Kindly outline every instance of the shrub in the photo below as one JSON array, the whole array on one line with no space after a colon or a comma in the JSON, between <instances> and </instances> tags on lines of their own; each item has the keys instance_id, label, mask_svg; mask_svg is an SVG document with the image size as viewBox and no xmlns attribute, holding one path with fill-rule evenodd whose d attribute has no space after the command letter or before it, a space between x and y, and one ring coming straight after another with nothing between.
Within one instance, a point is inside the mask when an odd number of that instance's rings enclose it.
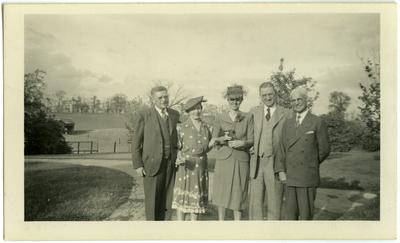
<instances>
[{"instance_id":1,"label":"shrub","mask_svg":"<svg viewBox=\"0 0 400 243\"><path fill-rule=\"evenodd\" d=\"M44 111L39 111L38 113L34 114L25 113L24 122L25 146L24 150L26 155L39 154L64 154L71 153L72 149L67 143L63 135L64 128L59 122L53 119L48 117Z\"/></svg>"}]
</instances>

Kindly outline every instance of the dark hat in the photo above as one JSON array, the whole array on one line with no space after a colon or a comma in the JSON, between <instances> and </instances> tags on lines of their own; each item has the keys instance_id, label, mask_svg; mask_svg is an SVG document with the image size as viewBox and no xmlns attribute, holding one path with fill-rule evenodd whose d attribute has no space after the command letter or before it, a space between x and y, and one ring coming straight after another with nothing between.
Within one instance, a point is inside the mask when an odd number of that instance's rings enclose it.
<instances>
[{"instance_id":1,"label":"dark hat","mask_svg":"<svg viewBox=\"0 0 400 243\"><path fill-rule=\"evenodd\" d=\"M242 86L240 85L235 85L227 88L226 94L226 98L241 98L243 97L245 92L244 91Z\"/></svg>"},{"instance_id":2,"label":"dark hat","mask_svg":"<svg viewBox=\"0 0 400 243\"><path fill-rule=\"evenodd\" d=\"M199 96L201 97L197 97L189 99L184 105L183 108L186 112L190 110L200 103L208 101L204 99L203 96Z\"/></svg>"}]
</instances>

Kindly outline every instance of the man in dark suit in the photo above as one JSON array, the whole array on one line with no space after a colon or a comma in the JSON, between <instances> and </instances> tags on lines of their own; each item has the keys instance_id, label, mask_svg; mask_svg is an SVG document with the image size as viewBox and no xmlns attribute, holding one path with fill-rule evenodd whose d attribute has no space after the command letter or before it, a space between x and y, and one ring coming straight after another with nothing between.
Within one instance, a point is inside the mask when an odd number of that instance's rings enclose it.
<instances>
[{"instance_id":1,"label":"man in dark suit","mask_svg":"<svg viewBox=\"0 0 400 243\"><path fill-rule=\"evenodd\" d=\"M251 112L254 117L254 152L251 157L250 164L250 189L249 218L252 220L264 220L263 212L264 204L264 199L266 199L267 209L267 215L265 215L268 220L281 220L281 210L283 194L283 186L276 175L278 169L275 160L275 156L279 148L279 144L281 136L283 122L290 116L291 111L277 104L277 95L274 87L271 82L263 82L259 88L259 93L262 104L252 109Z\"/></svg>"},{"instance_id":2,"label":"man in dark suit","mask_svg":"<svg viewBox=\"0 0 400 243\"><path fill-rule=\"evenodd\" d=\"M316 189L320 182L319 165L328 157L330 150L327 128L322 119L311 113L307 106L307 90L303 87L297 87L291 94L291 98L293 109L295 113L293 117L287 120L283 125L279 158L280 167L279 176L280 180L286 183L285 202L285 219L290 220L313 220L314 202L316 195Z\"/></svg>"},{"instance_id":3,"label":"man in dark suit","mask_svg":"<svg viewBox=\"0 0 400 243\"><path fill-rule=\"evenodd\" d=\"M143 176L145 199L146 220L169 220L171 216L172 197L175 178L175 163L177 152L177 134L176 125L179 120L179 113L175 110L168 108L169 104L169 96L166 88L162 86L157 86L151 90L151 98L154 105L150 108L137 112L134 117L134 126L132 140L132 155L133 167L139 175Z\"/></svg>"}]
</instances>

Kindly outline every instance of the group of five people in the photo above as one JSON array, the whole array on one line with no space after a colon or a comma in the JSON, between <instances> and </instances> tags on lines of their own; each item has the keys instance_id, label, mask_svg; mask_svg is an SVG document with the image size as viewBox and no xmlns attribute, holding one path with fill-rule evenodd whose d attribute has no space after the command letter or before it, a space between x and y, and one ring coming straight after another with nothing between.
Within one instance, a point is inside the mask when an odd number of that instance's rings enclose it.
<instances>
[{"instance_id":1,"label":"group of five people","mask_svg":"<svg viewBox=\"0 0 400 243\"><path fill-rule=\"evenodd\" d=\"M136 112L132 137L132 159L134 168L143 178L145 197L145 211L147 220L170 220L174 208L178 220L184 220L186 214L190 214L191 220L197 220L199 214L206 214L209 198L218 209L218 220L224 220L226 209L233 210L234 220L241 220L244 209L249 208L249 220L312 220L316 190L319 184L319 164L326 159L330 151L327 129L323 121L309 111L307 91L304 87L297 87L290 93L292 110L277 105L277 94L272 82L264 82L259 87L261 104L247 113L239 110L245 94L243 87L239 85L234 85L227 88L225 97L229 105L229 110L217 115L211 127L202 118L202 103L207 101L202 96L190 99L184 104L183 109L188 115L187 120L181 123L179 112L169 108L169 99L167 89L161 85L151 90L153 107ZM212 150L215 161L212 187L209 187L208 161L207 154Z\"/></svg>"}]
</instances>

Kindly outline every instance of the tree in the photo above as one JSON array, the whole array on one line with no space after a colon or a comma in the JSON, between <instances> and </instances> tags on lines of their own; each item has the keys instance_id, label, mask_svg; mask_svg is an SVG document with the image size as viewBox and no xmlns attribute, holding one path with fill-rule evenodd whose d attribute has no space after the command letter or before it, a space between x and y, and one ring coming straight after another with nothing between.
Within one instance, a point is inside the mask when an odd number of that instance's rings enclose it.
<instances>
[{"instance_id":1,"label":"tree","mask_svg":"<svg viewBox=\"0 0 400 243\"><path fill-rule=\"evenodd\" d=\"M185 92L184 87L183 85L179 85L175 86L172 82L154 81L153 83L153 87L158 86L163 86L167 88L169 95L169 107L178 109L181 113L181 111L180 107L188 97ZM151 105L151 96L150 91L147 96Z\"/></svg>"},{"instance_id":2,"label":"tree","mask_svg":"<svg viewBox=\"0 0 400 243\"><path fill-rule=\"evenodd\" d=\"M28 73L24 75L24 103L25 113L27 112L32 113L32 112L44 109L43 101L44 93L43 91L46 85L44 79L45 74L46 76L46 72L42 70L38 69L37 69L32 73Z\"/></svg>"},{"instance_id":3,"label":"tree","mask_svg":"<svg viewBox=\"0 0 400 243\"><path fill-rule=\"evenodd\" d=\"M310 108L319 95L319 92L316 92L315 89L316 82L310 77L305 77L297 78L295 75L295 68L287 72L283 72L284 68L283 64L284 60L282 57L280 61L279 72L273 72L271 76L270 75L270 80L274 85L277 92L278 100L278 104L284 107L289 108L291 107L290 92L295 88L299 86L304 85L309 93L309 99L308 101Z\"/></svg>"},{"instance_id":4,"label":"tree","mask_svg":"<svg viewBox=\"0 0 400 243\"><path fill-rule=\"evenodd\" d=\"M353 142L354 132L351 128L349 123L345 119L345 113L350 103L351 98L346 94L342 92L334 91L330 95L329 104L330 112L321 116L324 120L328 128L328 132L332 151L346 152L350 150L353 146Z\"/></svg>"},{"instance_id":5,"label":"tree","mask_svg":"<svg viewBox=\"0 0 400 243\"><path fill-rule=\"evenodd\" d=\"M91 99L91 113L97 113L99 110L101 105L101 101L98 99L97 100L97 96L93 96Z\"/></svg>"},{"instance_id":6,"label":"tree","mask_svg":"<svg viewBox=\"0 0 400 243\"><path fill-rule=\"evenodd\" d=\"M361 113L360 118L366 125L365 135L363 139L363 148L369 151L375 151L380 149L380 63L374 59L368 59L365 63L365 71L368 77L368 81L363 83L359 83L362 93L362 95L358 97L363 103L359 108Z\"/></svg>"},{"instance_id":7,"label":"tree","mask_svg":"<svg viewBox=\"0 0 400 243\"><path fill-rule=\"evenodd\" d=\"M123 113L126 111L127 101L127 97L125 94L119 93L117 94L115 94L112 98L111 96L110 103L111 109L114 113L119 114Z\"/></svg>"},{"instance_id":8,"label":"tree","mask_svg":"<svg viewBox=\"0 0 400 243\"><path fill-rule=\"evenodd\" d=\"M332 111L330 112L342 113L344 114L348 107L350 103L351 98L346 94L342 92L335 91L330 94L330 98L329 100L330 104L329 105L329 109Z\"/></svg>"},{"instance_id":9,"label":"tree","mask_svg":"<svg viewBox=\"0 0 400 243\"><path fill-rule=\"evenodd\" d=\"M64 103L65 105L65 101L64 99L66 95L66 92L63 90L60 90L56 91L55 95L57 100L57 104L56 111L59 112L64 112L65 108Z\"/></svg>"},{"instance_id":10,"label":"tree","mask_svg":"<svg viewBox=\"0 0 400 243\"><path fill-rule=\"evenodd\" d=\"M125 125L128 130L128 137L130 137L133 132L133 126L134 116L135 112L148 107L148 105L144 103L142 98L138 96L138 97L133 98L132 100L128 102L128 109L127 120L125 123Z\"/></svg>"},{"instance_id":11,"label":"tree","mask_svg":"<svg viewBox=\"0 0 400 243\"><path fill-rule=\"evenodd\" d=\"M47 108L44 104L44 90L46 85L44 78L46 73L44 71L37 69L32 73L24 74L24 138L25 142L24 150L25 154L47 154L70 153L71 149L66 142L63 136L63 131L64 129L62 125L51 117L47 115Z\"/></svg>"}]
</instances>

